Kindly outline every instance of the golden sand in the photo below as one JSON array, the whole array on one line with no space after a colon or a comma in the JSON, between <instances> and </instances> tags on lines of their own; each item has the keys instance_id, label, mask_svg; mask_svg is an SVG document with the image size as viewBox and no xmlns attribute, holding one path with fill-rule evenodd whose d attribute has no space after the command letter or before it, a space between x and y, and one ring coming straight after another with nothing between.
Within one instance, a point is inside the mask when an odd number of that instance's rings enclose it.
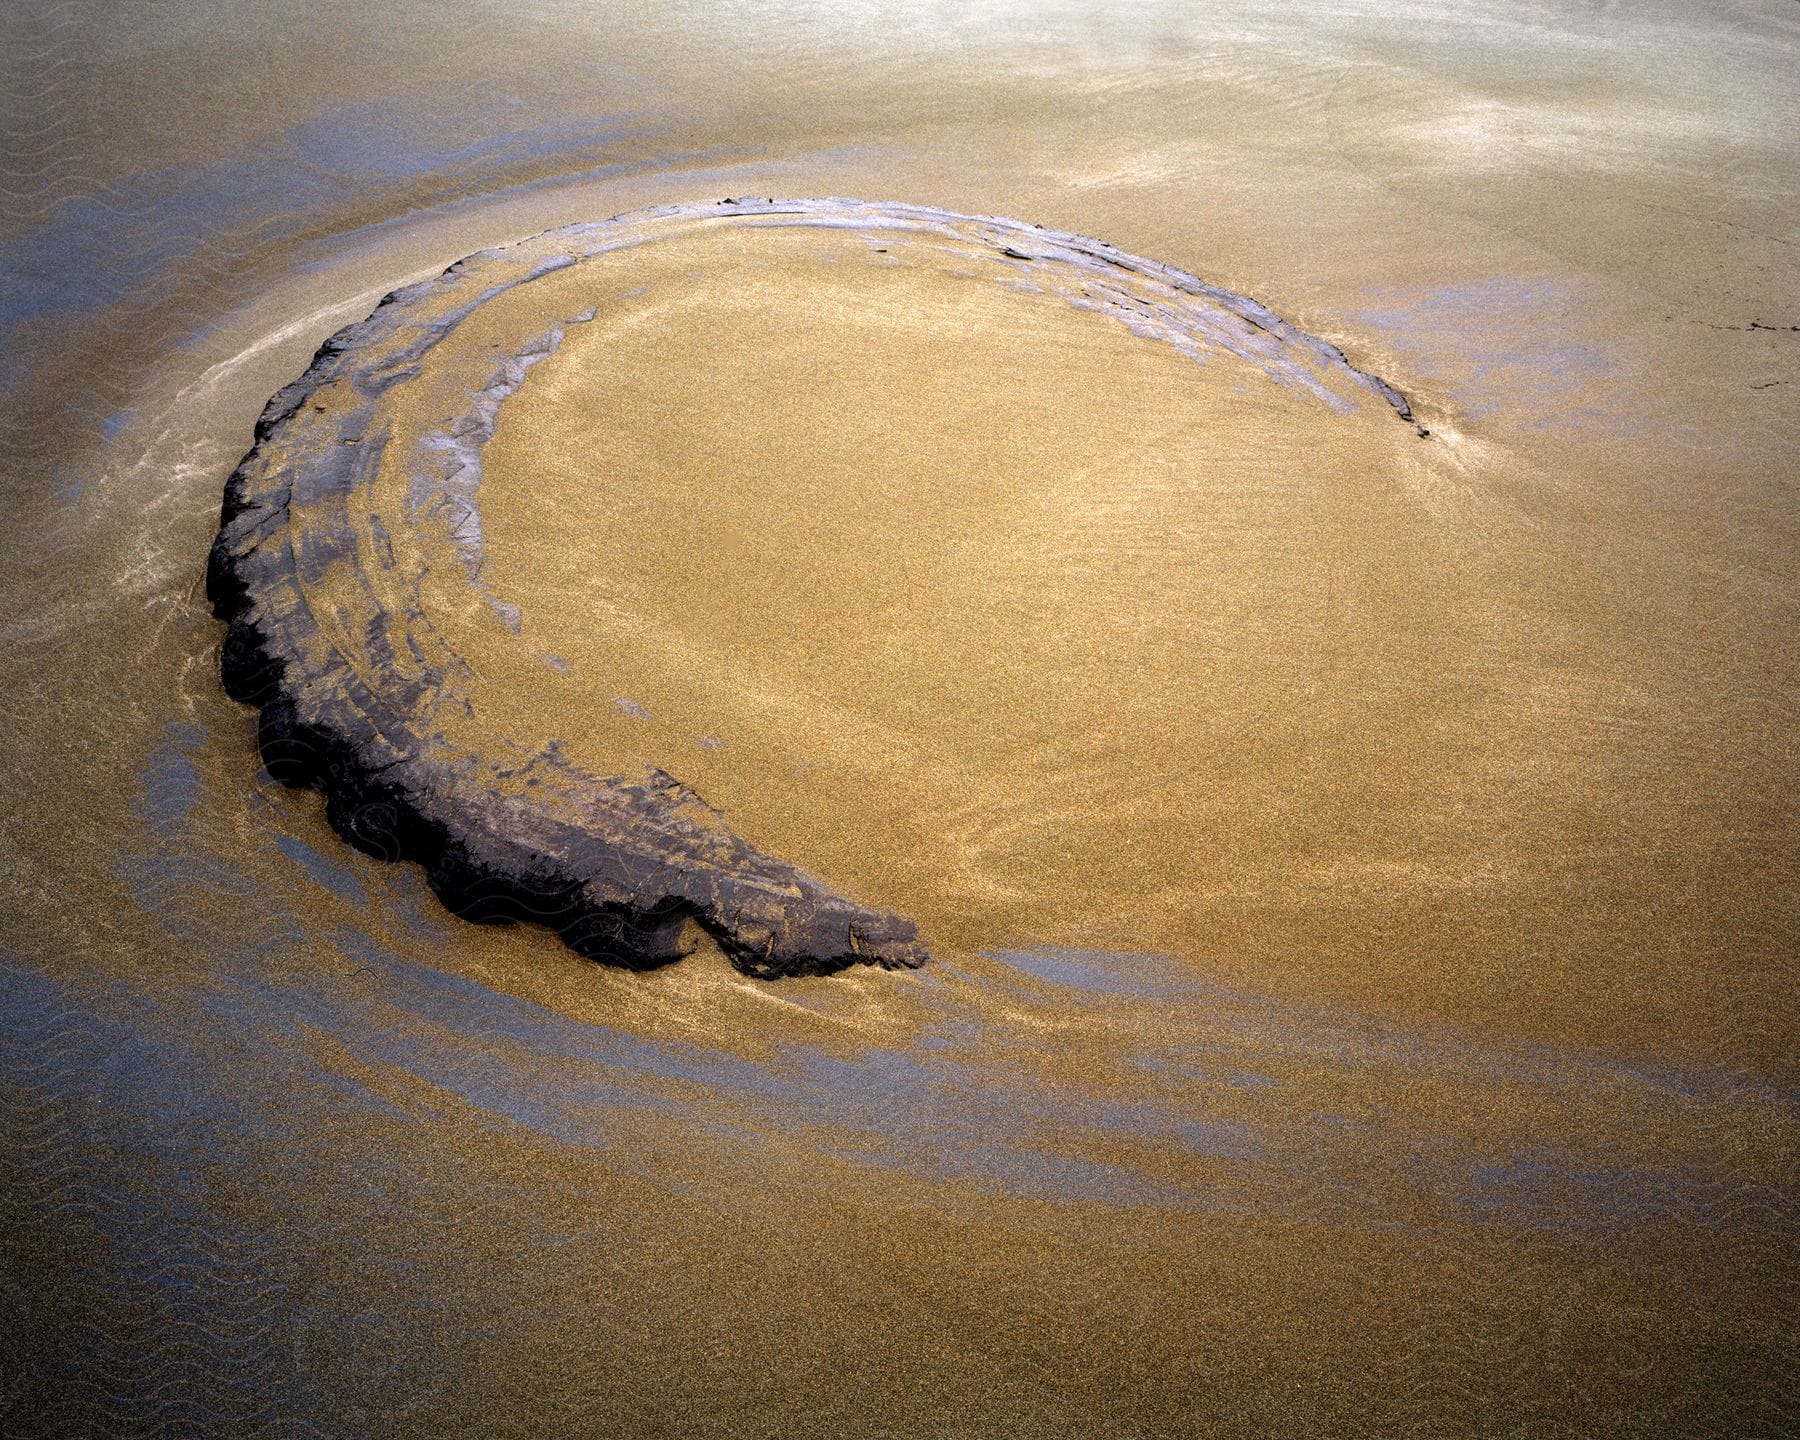
<instances>
[{"instance_id":1,"label":"golden sand","mask_svg":"<svg viewBox=\"0 0 1800 1440\"><path fill-rule=\"evenodd\" d=\"M247 12L223 1L94 17L78 6L17 6L6 16L7 280L5 469L0 878L5 1279L0 1428L255 1430L287 1417L329 1433L983 1435L1762 1435L1792 1429L1795 645L1796 35L1784 3L1205 6L484 8ZM261 777L248 713L222 695L198 572L257 411L330 333L458 257L557 225L739 193L890 198L1094 235L1255 298L1405 390L1433 435L1314 410L1067 307L792 235L620 263L616 307L530 373L488 448L486 586L521 612L518 636L479 598L466 620L509 730L683 773L755 841L924 922L939 960L921 972L760 985L706 954L643 978L588 965L540 932L451 925L411 871L348 852L310 798ZM549 495L584 519L550 534Z\"/></svg>"},{"instance_id":2,"label":"golden sand","mask_svg":"<svg viewBox=\"0 0 1800 1440\"><path fill-rule=\"evenodd\" d=\"M1343 651L1330 606L1430 594L1429 551L1408 545L1378 570L1366 554L1383 533L1423 527L1404 485L1419 439L1378 400L1346 416L1220 349L1194 357L1046 292L1004 259L881 244L882 233L723 232L610 258L623 292L529 373L485 453L481 497L485 584L522 614L522 645L487 620L468 641L485 723L534 746L562 737L577 760L607 775L658 765L694 785L760 846L919 918L936 942L960 948L1044 929L1081 936L1123 910L1156 927L1190 925L1226 863L1240 866L1264 796L1296 783L1285 755L1259 766L1243 735L1272 725L1357 731L1417 724L1401 694L1423 689L1415 653L1379 672ZM1343 795L1328 788L1305 823L1332 836ZM1353 693L1318 696L1320 676L1355 665Z\"/></svg>"}]
</instances>

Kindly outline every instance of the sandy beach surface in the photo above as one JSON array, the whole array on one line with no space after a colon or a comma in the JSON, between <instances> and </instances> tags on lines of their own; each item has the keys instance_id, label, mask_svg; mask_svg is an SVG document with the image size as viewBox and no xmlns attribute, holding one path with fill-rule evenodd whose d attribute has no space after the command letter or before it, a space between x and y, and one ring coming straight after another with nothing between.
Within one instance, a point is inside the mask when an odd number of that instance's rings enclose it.
<instances>
[{"instance_id":1,"label":"sandy beach surface","mask_svg":"<svg viewBox=\"0 0 1800 1440\"><path fill-rule=\"evenodd\" d=\"M21 3L0 16L0 1250L0 1431L22 1435L1762 1436L1795 1432L1796 533L1800 449L1800 13L1784 3L1079 4L310 5ZM411 867L361 856L260 766L252 713L224 695L202 577L223 490L263 405L332 333L464 255L570 223L731 197L838 196L994 216L1097 238L1246 296L1400 389L1426 437L1381 405L1335 407L1224 352L1194 354L998 269L871 229L720 228L618 254L520 305L595 307L512 394L482 460L480 590L456 621L481 725L609 774L661 766L699 790L749 842L921 926L932 965L763 984L710 948L647 976L591 965L539 930L462 924ZM423 427L452 399L419 384L395 413Z\"/></svg>"}]
</instances>

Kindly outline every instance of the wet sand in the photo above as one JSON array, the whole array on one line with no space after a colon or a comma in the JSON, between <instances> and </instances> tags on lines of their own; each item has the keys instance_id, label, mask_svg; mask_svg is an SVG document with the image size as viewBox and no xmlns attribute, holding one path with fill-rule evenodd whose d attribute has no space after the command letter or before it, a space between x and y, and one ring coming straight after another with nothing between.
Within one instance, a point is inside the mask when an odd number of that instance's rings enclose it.
<instances>
[{"instance_id":1,"label":"wet sand","mask_svg":"<svg viewBox=\"0 0 1800 1440\"><path fill-rule=\"evenodd\" d=\"M247 1431L692 1434L1778 1434L1792 1426L1794 741L1795 22L1777 5L1470 7L1426 5L948 15L799 6L755 12L399 9L379 27L338 7L252 20L227 5L105 15L77 4L10 11L0 263L0 444L6 453L4 858L5 1428L22 1434ZM675 766L759 846L920 921L938 959L924 971L760 984L706 953L645 977L589 965L542 932L456 924L411 869L361 857L259 767L249 714L223 695L201 577L223 487L264 401L391 288L553 225L745 193L894 199L1091 234L1255 299L1401 387L1432 434L1333 423L1134 336L967 294L874 254L693 256L625 310L538 370L488 448L485 581L522 619L492 626L495 664L535 666L519 732ZM583 545L549 546L531 477L634 476L584 491Z\"/></svg>"}]
</instances>

